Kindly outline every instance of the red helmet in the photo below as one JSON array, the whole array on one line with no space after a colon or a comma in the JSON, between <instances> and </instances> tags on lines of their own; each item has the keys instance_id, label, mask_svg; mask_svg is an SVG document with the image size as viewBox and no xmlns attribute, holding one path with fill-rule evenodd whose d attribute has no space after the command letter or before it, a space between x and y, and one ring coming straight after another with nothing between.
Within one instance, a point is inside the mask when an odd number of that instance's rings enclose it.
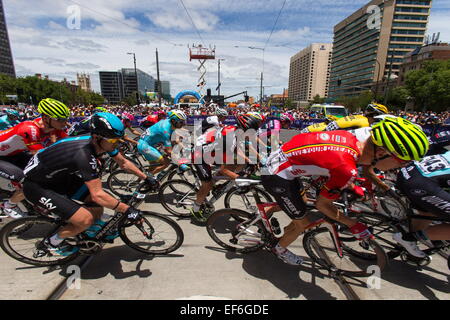
<instances>
[{"instance_id":1,"label":"red helmet","mask_svg":"<svg viewBox=\"0 0 450 320\"><path fill-rule=\"evenodd\" d=\"M125 120L129 120L130 122L134 121L135 118L134 117L131 113L125 112L123 112L122 115L122 119Z\"/></svg>"},{"instance_id":2,"label":"red helmet","mask_svg":"<svg viewBox=\"0 0 450 320\"><path fill-rule=\"evenodd\" d=\"M262 120L247 114L243 114L245 115L240 115L236 116L237 124L239 128L245 131L249 129L251 129L258 130L264 121Z\"/></svg>"},{"instance_id":3,"label":"red helmet","mask_svg":"<svg viewBox=\"0 0 450 320\"><path fill-rule=\"evenodd\" d=\"M159 121L158 115L149 115L142 121L141 126L145 127L146 128L150 127L155 124Z\"/></svg>"}]
</instances>

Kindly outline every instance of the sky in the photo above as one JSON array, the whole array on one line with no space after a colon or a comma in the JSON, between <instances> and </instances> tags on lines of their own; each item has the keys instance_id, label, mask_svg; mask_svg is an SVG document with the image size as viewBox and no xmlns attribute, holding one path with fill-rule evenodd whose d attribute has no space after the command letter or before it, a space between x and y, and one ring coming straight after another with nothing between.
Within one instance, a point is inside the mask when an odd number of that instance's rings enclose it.
<instances>
[{"instance_id":1,"label":"sky","mask_svg":"<svg viewBox=\"0 0 450 320\"><path fill-rule=\"evenodd\" d=\"M138 68L156 78L156 49L158 49L160 66L160 79L170 81L172 97L182 90L196 90L200 74L198 70L199 61L189 60L189 47L201 44L205 47L215 47L216 60L207 60L206 88L211 88L213 94L217 94L218 74L218 59L221 59L221 94L230 95L247 90L250 96L259 97L260 76L263 71L264 94L281 94L284 88L288 88L289 67L290 57L313 43L332 43L334 26L352 13L366 4L368 0L144 0L3 0L17 76L33 75L37 72L48 76L53 80L76 80L76 73L90 73L93 90L100 93L99 71L112 71L133 67L133 58L128 52L135 52ZM441 32L441 41L450 42L450 0L434 0L427 34Z\"/></svg>"}]
</instances>

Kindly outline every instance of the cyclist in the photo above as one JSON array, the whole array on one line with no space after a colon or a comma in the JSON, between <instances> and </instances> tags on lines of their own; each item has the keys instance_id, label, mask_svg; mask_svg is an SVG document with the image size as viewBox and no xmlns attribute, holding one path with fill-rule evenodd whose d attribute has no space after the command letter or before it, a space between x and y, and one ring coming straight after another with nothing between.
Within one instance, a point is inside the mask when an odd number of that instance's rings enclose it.
<instances>
[{"instance_id":1,"label":"cyclist","mask_svg":"<svg viewBox=\"0 0 450 320\"><path fill-rule=\"evenodd\" d=\"M408 121L401 118L388 117L375 125L367 138L360 137L360 141L352 133L342 130L338 131L301 134L295 136L269 157L268 162L268 175L262 175L262 183L265 188L293 221L285 229L285 233L279 240L273 251L280 259L289 264L297 265L302 263L302 258L291 252L287 248L305 229L311 223L306 216L306 205L299 191L303 195L305 191L298 177L306 175L326 176L328 179L316 202L317 209L327 216L347 226L357 239L365 239L372 236L370 232L365 225L342 215L333 203L339 196L342 189L351 188L358 196L364 196L364 192L361 187L354 186L353 181L357 175L356 165L373 165L382 170L386 170L404 166L411 160L420 160L426 153L428 149L428 141L424 132L415 125Z\"/></svg>"},{"instance_id":2,"label":"cyclist","mask_svg":"<svg viewBox=\"0 0 450 320\"><path fill-rule=\"evenodd\" d=\"M353 115L349 116L327 123L328 122L317 123L309 126L305 128L300 131L301 133L314 132L324 131L343 130L348 130L360 128L369 126L375 122L383 119L385 115L389 114L387 107L381 104L376 103L372 102L367 106L365 110L364 115Z\"/></svg>"},{"instance_id":3,"label":"cyclist","mask_svg":"<svg viewBox=\"0 0 450 320\"><path fill-rule=\"evenodd\" d=\"M224 109L222 108L216 107L215 112L215 116L210 116L204 119L201 124L202 132L202 134L209 129L214 127L215 129L219 129L228 116L228 112Z\"/></svg>"},{"instance_id":4,"label":"cyclist","mask_svg":"<svg viewBox=\"0 0 450 320\"><path fill-rule=\"evenodd\" d=\"M208 194L212 190L214 183L212 177L212 172L211 165L221 165L217 175L223 175L233 180L239 177L238 173L244 166L237 164L236 156L241 157L246 164L250 162L238 145L239 134L243 133L236 130L239 128L244 132L250 129L258 130L262 123L262 119L247 114L236 116L237 126L226 126L214 131L208 131L197 140L193 155L193 163L201 182L201 186L197 193L196 199L191 210L192 216L199 222L206 222L208 217L204 214L204 202ZM205 157L208 153L214 159L209 159Z\"/></svg>"},{"instance_id":5,"label":"cyclist","mask_svg":"<svg viewBox=\"0 0 450 320\"><path fill-rule=\"evenodd\" d=\"M5 111L4 109L5 115L1 116L0 119L0 131L8 129L20 123L20 113L17 111L13 109L6 109Z\"/></svg>"},{"instance_id":6,"label":"cyclist","mask_svg":"<svg viewBox=\"0 0 450 320\"><path fill-rule=\"evenodd\" d=\"M180 110L174 110L169 112L168 119L162 120L146 130L139 138L137 148L138 152L147 160L151 163L160 164L150 171L154 175L160 172L170 165L170 157L172 150L172 144L171 140L172 134L176 129L180 129L185 125L187 118L184 112ZM165 158L156 147L159 143L163 145L166 156Z\"/></svg>"},{"instance_id":7,"label":"cyclist","mask_svg":"<svg viewBox=\"0 0 450 320\"><path fill-rule=\"evenodd\" d=\"M46 147L58 140L67 136L64 130L70 113L69 109L61 102L54 99L48 98L42 100L38 106L38 111L41 115L41 117L31 121L25 121L7 130L0 132L0 160L8 162L23 170L34 153ZM10 199L3 203L3 211L13 218L18 218L23 216L24 214L16 204L25 199L20 187Z\"/></svg>"},{"instance_id":8,"label":"cyclist","mask_svg":"<svg viewBox=\"0 0 450 320\"><path fill-rule=\"evenodd\" d=\"M133 122L135 118L132 114L127 112L123 112L122 115L122 121L124 125L125 129L127 129L133 134L137 136L141 136L139 135L143 134L132 127L132 122ZM130 138L126 135L124 135L123 140L124 140L136 145L138 144L138 142Z\"/></svg>"},{"instance_id":9,"label":"cyclist","mask_svg":"<svg viewBox=\"0 0 450 320\"><path fill-rule=\"evenodd\" d=\"M424 157L420 162L416 161L406 167L401 169L397 177L397 187L410 201L413 206L418 210L421 215L434 216L450 218L450 150L444 153ZM416 241L419 240L426 242L430 240L450 240L450 224L444 223L430 226L432 220L417 220L412 219L411 228L408 233L400 232L394 234L393 239L403 246L411 255L420 258L425 258L426 254L418 248Z\"/></svg>"},{"instance_id":10,"label":"cyclist","mask_svg":"<svg viewBox=\"0 0 450 320\"><path fill-rule=\"evenodd\" d=\"M76 136L88 134L90 133L90 121L92 116L89 116L79 122L71 127L66 133L70 136ZM99 112L107 112L106 108L100 107L96 107L93 111L94 115L95 114Z\"/></svg>"},{"instance_id":11,"label":"cyclist","mask_svg":"<svg viewBox=\"0 0 450 320\"><path fill-rule=\"evenodd\" d=\"M64 256L78 251L78 249L65 242L66 238L73 237L89 228L93 223L101 224L100 219L104 207L128 214L136 213L137 210L116 199L102 189L102 182L99 176L97 164L97 159L106 152L124 168L128 167L130 171L145 179L152 188L158 183L149 178L132 164L122 157L116 148L124 133L124 127L119 118L109 113L96 113L91 120L91 136L72 137L61 140L36 154L25 169L24 193L28 201L44 208L64 219L69 223L44 241L44 246L52 253ZM87 204L83 206L71 199L83 201ZM109 234L110 239L116 238L117 234Z\"/></svg>"},{"instance_id":12,"label":"cyclist","mask_svg":"<svg viewBox=\"0 0 450 320\"><path fill-rule=\"evenodd\" d=\"M280 123L282 128L285 129L289 129L294 120L293 116L291 114L287 113L284 113L280 115Z\"/></svg>"},{"instance_id":13,"label":"cyclist","mask_svg":"<svg viewBox=\"0 0 450 320\"><path fill-rule=\"evenodd\" d=\"M152 126L158 122L160 121L158 115L154 114L152 115L150 115L145 118L144 119L141 123L140 125L145 129L146 129Z\"/></svg>"}]
</instances>

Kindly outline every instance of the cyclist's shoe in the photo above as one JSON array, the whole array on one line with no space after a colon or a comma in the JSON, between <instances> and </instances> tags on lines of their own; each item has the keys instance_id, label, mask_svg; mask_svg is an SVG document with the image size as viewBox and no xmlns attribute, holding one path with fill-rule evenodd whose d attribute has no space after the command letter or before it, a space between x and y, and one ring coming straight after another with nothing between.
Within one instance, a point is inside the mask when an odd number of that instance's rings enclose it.
<instances>
[{"instance_id":1,"label":"cyclist's shoe","mask_svg":"<svg viewBox=\"0 0 450 320\"><path fill-rule=\"evenodd\" d=\"M359 222L351 228L350 229L350 230L353 235L357 240L361 240L374 239L374 237L370 231L367 226L362 223Z\"/></svg>"},{"instance_id":2,"label":"cyclist's shoe","mask_svg":"<svg viewBox=\"0 0 450 320\"><path fill-rule=\"evenodd\" d=\"M3 213L14 219L22 218L27 216L27 214L22 211L17 205L15 206L9 207L9 208L4 205L3 208Z\"/></svg>"},{"instance_id":3,"label":"cyclist's shoe","mask_svg":"<svg viewBox=\"0 0 450 320\"><path fill-rule=\"evenodd\" d=\"M79 248L71 245L63 241L60 245L56 246L52 245L49 239L47 239L49 238L45 239L44 244L45 247L50 253L62 256L69 256L79 251Z\"/></svg>"},{"instance_id":4,"label":"cyclist's shoe","mask_svg":"<svg viewBox=\"0 0 450 320\"><path fill-rule=\"evenodd\" d=\"M420 258L426 258L427 255L422 251L418 248L417 243L414 241L408 241L403 239L401 234L403 233L399 232L392 235L393 239L405 248L408 252L410 254L415 257Z\"/></svg>"},{"instance_id":5,"label":"cyclist's shoe","mask_svg":"<svg viewBox=\"0 0 450 320\"><path fill-rule=\"evenodd\" d=\"M96 235L103 227L103 226L107 223L101 220L96 220L89 228L84 231L84 232L87 236L92 238L96 236Z\"/></svg>"},{"instance_id":6,"label":"cyclist's shoe","mask_svg":"<svg viewBox=\"0 0 450 320\"><path fill-rule=\"evenodd\" d=\"M120 235L117 229L113 229L112 231L111 229L105 237L106 240L111 241L112 241L120 236Z\"/></svg>"},{"instance_id":7,"label":"cyclist's shoe","mask_svg":"<svg viewBox=\"0 0 450 320\"><path fill-rule=\"evenodd\" d=\"M209 216L205 211L203 208L201 208L197 211L193 211L195 210L192 208L190 209L193 219L198 222L203 224L206 223L207 220Z\"/></svg>"},{"instance_id":8,"label":"cyclist's shoe","mask_svg":"<svg viewBox=\"0 0 450 320\"><path fill-rule=\"evenodd\" d=\"M273 253L280 259L284 262L290 265L300 265L304 262L302 257L299 256L295 254L286 248L283 248L277 245L272 250Z\"/></svg>"}]
</instances>

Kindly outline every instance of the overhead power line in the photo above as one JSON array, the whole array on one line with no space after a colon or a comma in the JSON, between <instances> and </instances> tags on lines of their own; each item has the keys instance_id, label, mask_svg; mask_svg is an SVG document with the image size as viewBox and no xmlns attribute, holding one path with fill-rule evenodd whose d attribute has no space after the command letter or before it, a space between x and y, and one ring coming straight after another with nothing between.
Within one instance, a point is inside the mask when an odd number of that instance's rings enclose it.
<instances>
[{"instance_id":1,"label":"overhead power line","mask_svg":"<svg viewBox=\"0 0 450 320\"><path fill-rule=\"evenodd\" d=\"M188 16L199 37L201 40L201 42L204 46L204 41L197 27L184 3L183 0L180 0L180 1Z\"/></svg>"},{"instance_id":2,"label":"overhead power line","mask_svg":"<svg viewBox=\"0 0 450 320\"><path fill-rule=\"evenodd\" d=\"M277 24L279 18L285 5L287 1L288 0L284 0L283 4L279 12L277 17L270 34L265 44L264 49L268 46L267 45L269 42L274 31Z\"/></svg>"}]
</instances>

